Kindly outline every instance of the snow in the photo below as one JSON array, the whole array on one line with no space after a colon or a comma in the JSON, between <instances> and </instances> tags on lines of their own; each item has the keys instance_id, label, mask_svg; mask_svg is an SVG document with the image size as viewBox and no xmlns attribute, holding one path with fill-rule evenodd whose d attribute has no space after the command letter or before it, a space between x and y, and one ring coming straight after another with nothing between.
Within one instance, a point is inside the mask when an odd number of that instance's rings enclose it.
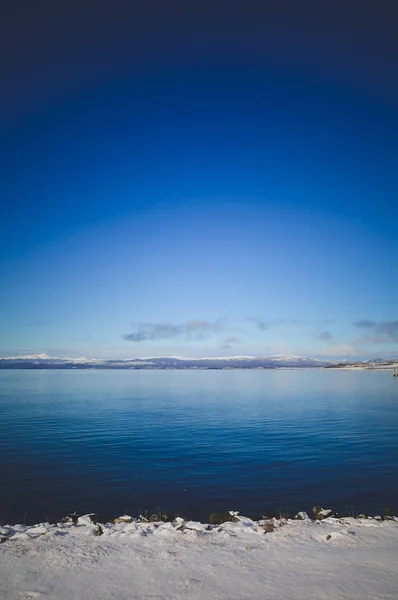
<instances>
[{"instance_id":1,"label":"snow","mask_svg":"<svg viewBox=\"0 0 398 600\"><path fill-rule=\"evenodd\" d=\"M44 353L35 353L37 354L32 354L20 355L14 356L2 357L2 360L51 360L59 358L57 357L51 357L48 355Z\"/></svg>"},{"instance_id":2,"label":"snow","mask_svg":"<svg viewBox=\"0 0 398 600\"><path fill-rule=\"evenodd\" d=\"M39 361L54 363L65 363L72 362L77 364L94 363L100 363L105 362L101 359L91 359L84 357L67 357L51 356L45 353L39 353L35 354L30 354L13 356L1 357L1 360L6 361L32 361L41 362Z\"/></svg>"},{"instance_id":3,"label":"snow","mask_svg":"<svg viewBox=\"0 0 398 600\"><path fill-rule=\"evenodd\" d=\"M256 368L254 369L269 368L287 369L320 368L328 367L340 370L393 369L398 367L397 359L376 359L369 361L348 362L344 360L330 360L311 357L299 356L292 354L279 354L264 356L252 356L244 355L230 356L186 357L182 356L144 357L112 359L106 359L79 357L68 357L50 356L44 353L37 353L17 356L0 357L0 368L25 368L27 362L38 368L47 368L57 366L88 368L142 368L165 369L182 368L193 369L214 367L223 369Z\"/></svg>"},{"instance_id":4,"label":"snow","mask_svg":"<svg viewBox=\"0 0 398 600\"><path fill-rule=\"evenodd\" d=\"M398 368L398 361L395 362L391 361L387 363L376 363L368 362L353 364L349 364L345 366L338 367L339 370L393 370Z\"/></svg>"},{"instance_id":5,"label":"snow","mask_svg":"<svg viewBox=\"0 0 398 600\"><path fill-rule=\"evenodd\" d=\"M396 559L398 548L398 520L327 518L314 523L303 512L300 520L272 520L255 522L246 517L235 517L235 521L215 526L179 519L172 523L129 522L126 516L117 523L93 524L89 516L80 517L77 524L72 523L2 526L0 536L5 542L0 545L0 598L6 600L34 599L125 600L215 599L242 600L256 599L301 600L351 600L376 599L392 600L397 598L398 574ZM275 527L275 531L263 533L267 524Z\"/></svg>"}]
</instances>

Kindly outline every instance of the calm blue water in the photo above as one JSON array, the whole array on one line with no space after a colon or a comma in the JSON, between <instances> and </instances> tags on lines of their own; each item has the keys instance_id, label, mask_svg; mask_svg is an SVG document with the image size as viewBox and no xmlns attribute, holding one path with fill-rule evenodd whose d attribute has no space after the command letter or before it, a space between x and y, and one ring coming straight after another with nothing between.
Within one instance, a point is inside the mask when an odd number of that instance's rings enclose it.
<instances>
[{"instance_id":1,"label":"calm blue water","mask_svg":"<svg viewBox=\"0 0 398 600\"><path fill-rule=\"evenodd\" d=\"M0 371L0 520L11 522L33 522L56 519L74 510L81 512L95 511L107 516L130 512L162 510L190 513L197 518L218 510L235 509L247 514L275 511L310 510L315 503L345 512L352 507L359 511L379 512L389 506L398 507L398 382L389 372L301 371L72 371Z\"/></svg>"}]
</instances>

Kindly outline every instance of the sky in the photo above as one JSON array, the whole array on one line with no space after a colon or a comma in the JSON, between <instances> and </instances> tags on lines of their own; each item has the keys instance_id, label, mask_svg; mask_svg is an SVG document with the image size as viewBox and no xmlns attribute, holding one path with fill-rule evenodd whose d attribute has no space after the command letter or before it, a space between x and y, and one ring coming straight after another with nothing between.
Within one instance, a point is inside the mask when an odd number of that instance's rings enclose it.
<instances>
[{"instance_id":1,"label":"sky","mask_svg":"<svg viewBox=\"0 0 398 600\"><path fill-rule=\"evenodd\" d=\"M0 288L0 356L42 353L60 356L112 358L155 356L264 356L277 353L339 358L398 356L398 68L397 7L395 1L359 1L187 2L29 2L22 0L7 7L0 28L2 94L0 98Z\"/></svg>"}]
</instances>

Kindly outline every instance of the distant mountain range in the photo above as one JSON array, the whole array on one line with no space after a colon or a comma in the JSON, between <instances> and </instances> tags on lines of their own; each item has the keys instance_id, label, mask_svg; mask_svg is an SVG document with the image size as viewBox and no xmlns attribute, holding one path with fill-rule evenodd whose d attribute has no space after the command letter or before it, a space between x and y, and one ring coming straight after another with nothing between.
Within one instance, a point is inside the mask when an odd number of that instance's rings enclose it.
<instances>
[{"instance_id":1,"label":"distant mountain range","mask_svg":"<svg viewBox=\"0 0 398 600\"><path fill-rule=\"evenodd\" d=\"M0 369L147 369L272 369L295 368L391 368L398 365L398 359L376 359L365 361L333 361L293 355L274 355L262 357L243 356L194 358L180 357L151 357L116 359L91 359L83 357L76 358L66 357L52 357L45 354L33 354L31 355L15 356L0 358Z\"/></svg>"}]
</instances>

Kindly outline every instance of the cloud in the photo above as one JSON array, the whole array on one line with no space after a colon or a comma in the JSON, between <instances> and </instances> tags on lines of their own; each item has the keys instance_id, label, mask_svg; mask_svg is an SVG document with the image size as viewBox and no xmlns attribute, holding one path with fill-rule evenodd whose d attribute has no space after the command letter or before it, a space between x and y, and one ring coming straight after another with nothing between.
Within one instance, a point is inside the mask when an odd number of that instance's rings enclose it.
<instances>
[{"instance_id":1,"label":"cloud","mask_svg":"<svg viewBox=\"0 0 398 600\"><path fill-rule=\"evenodd\" d=\"M330 333L331 332L326 330L324 331L323 331L314 335L314 338L320 340L324 340L326 341L332 339L332 334Z\"/></svg>"},{"instance_id":2,"label":"cloud","mask_svg":"<svg viewBox=\"0 0 398 600\"><path fill-rule=\"evenodd\" d=\"M225 344L239 344L241 340L233 336L229 336L231 337L227 337L224 341Z\"/></svg>"},{"instance_id":3,"label":"cloud","mask_svg":"<svg viewBox=\"0 0 398 600\"><path fill-rule=\"evenodd\" d=\"M248 320L254 322L256 325L260 330L264 330L268 329L269 325L269 324L262 320L256 317L248 317Z\"/></svg>"},{"instance_id":4,"label":"cloud","mask_svg":"<svg viewBox=\"0 0 398 600\"><path fill-rule=\"evenodd\" d=\"M369 320L360 320L355 322L354 321L354 325L357 327L362 328L372 328L376 326L376 322Z\"/></svg>"},{"instance_id":5,"label":"cloud","mask_svg":"<svg viewBox=\"0 0 398 600\"><path fill-rule=\"evenodd\" d=\"M161 340L176 338L180 338L197 341L201 340L208 339L211 335L228 331L237 331L237 329L228 324L226 319L218 319L213 322L201 320L191 320L181 324L177 324L169 322L154 322L138 323L135 327L136 331L121 337L126 340L134 342Z\"/></svg>"},{"instance_id":6,"label":"cloud","mask_svg":"<svg viewBox=\"0 0 398 600\"><path fill-rule=\"evenodd\" d=\"M266 321L258 317L248 317L247 320L255 323L258 328L263 331L270 329L268 328L279 329L284 329L298 326L303 323L299 319L287 318L282 318L274 319L270 321Z\"/></svg>"},{"instance_id":7,"label":"cloud","mask_svg":"<svg viewBox=\"0 0 398 600\"><path fill-rule=\"evenodd\" d=\"M364 335L357 341L361 343L370 343L374 344L387 343L398 343L398 320L377 322L368 320L362 320L354 323L355 326L361 328L371 330L371 335Z\"/></svg>"},{"instance_id":8,"label":"cloud","mask_svg":"<svg viewBox=\"0 0 398 600\"><path fill-rule=\"evenodd\" d=\"M148 340L167 339L179 336L183 332L180 326L169 323L139 323L136 331L132 333L124 335L124 339L135 342L139 342Z\"/></svg>"},{"instance_id":9,"label":"cloud","mask_svg":"<svg viewBox=\"0 0 398 600\"><path fill-rule=\"evenodd\" d=\"M233 345L240 344L240 339L234 336L229 336L222 342L224 343L219 344L219 348L222 349L230 349Z\"/></svg>"},{"instance_id":10,"label":"cloud","mask_svg":"<svg viewBox=\"0 0 398 600\"><path fill-rule=\"evenodd\" d=\"M396 341L398 340L398 320L394 321L386 321L378 324L377 328L377 332L381 334L385 335Z\"/></svg>"}]
</instances>

